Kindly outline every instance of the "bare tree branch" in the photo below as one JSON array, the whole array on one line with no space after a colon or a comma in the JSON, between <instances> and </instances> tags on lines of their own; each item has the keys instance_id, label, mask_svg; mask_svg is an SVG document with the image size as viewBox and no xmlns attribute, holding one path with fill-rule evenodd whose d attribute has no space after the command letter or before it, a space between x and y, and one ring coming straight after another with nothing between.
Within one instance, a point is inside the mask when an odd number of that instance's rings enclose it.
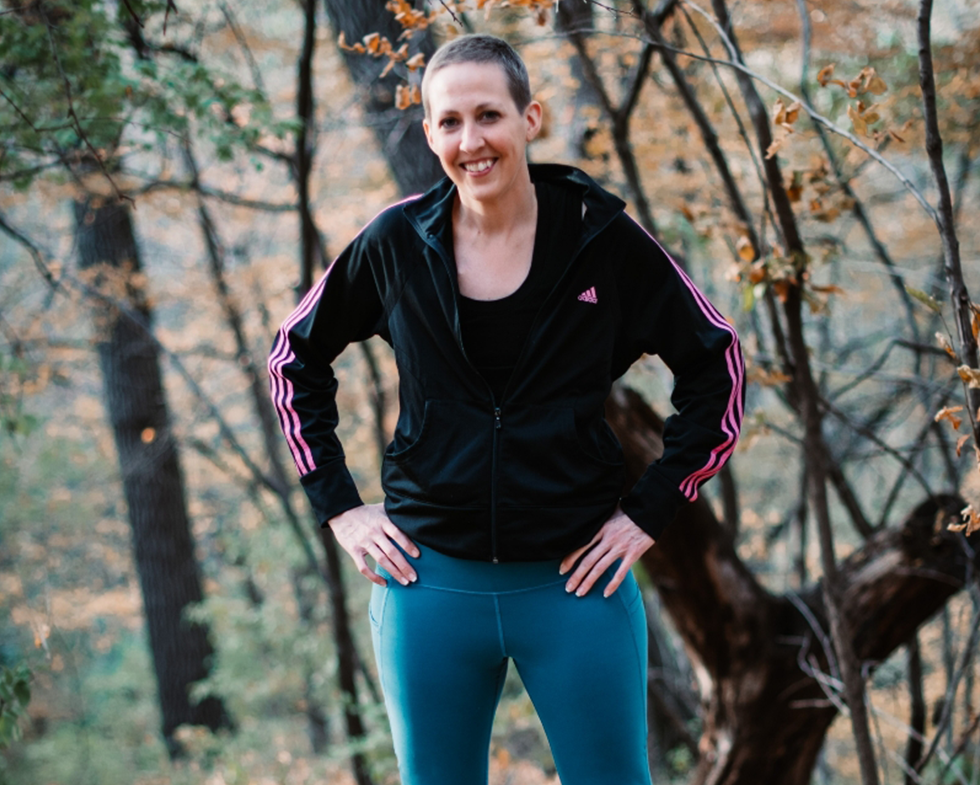
<instances>
[{"instance_id":1,"label":"bare tree branch","mask_svg":"<svg viewBox=\"0 0 980 785\"><path fill-rule=\"evenodd\" d=\"M971 327L972 314L970 297L963 276L951 194L942 155L943 143L938 124L935 83L931 49L931 24L932 0L921 0L918 15L919 61L920 81L926 130L926 149L939 192L940 206L936 220L942 242L947 284L956 322L959 344L960 360L972 369L978 369L978 346ZM980 390L964 385L968 411L975 441L980 445L980 426L976 413L980 405Z\"/></svg>"}]
</instances>

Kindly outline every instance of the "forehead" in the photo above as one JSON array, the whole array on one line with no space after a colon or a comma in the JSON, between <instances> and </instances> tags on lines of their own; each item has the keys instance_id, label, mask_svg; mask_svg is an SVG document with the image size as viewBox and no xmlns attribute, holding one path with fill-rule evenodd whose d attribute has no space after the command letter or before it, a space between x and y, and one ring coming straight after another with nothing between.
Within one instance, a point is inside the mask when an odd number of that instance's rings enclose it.
<instances>
[{"instance_id":1,"label":"forehead","mask_svg":"<svg viewBox=\"0 0 980 785\"><path fill-rule=\"evenodd\" d=\"M508 86L506 74L502 66L492 62L481 63L475 62L461 62L450 64L433 73L428 81L427 97L434 113L442 112L461 111L468 107L492 103L513 102Z\"/></svg>"}]
</instances>

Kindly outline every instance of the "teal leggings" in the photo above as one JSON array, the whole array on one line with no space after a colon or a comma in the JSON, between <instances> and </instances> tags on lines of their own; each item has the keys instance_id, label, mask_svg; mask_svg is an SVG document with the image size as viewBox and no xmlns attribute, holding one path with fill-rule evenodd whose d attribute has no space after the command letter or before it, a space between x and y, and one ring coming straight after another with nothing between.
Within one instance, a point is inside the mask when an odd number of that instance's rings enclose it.
<instances>
[{"instance_id":1,"label":"teal leggings","mask_svg":"<svg viewBox=\"0 0 980 785\"><path fill-rule=\"evenodd\" d=\"M582 599L565 592L557 561L495 564L451 558L420 545L421 557L411 560L419 577L417 582L404 587L379 568L388 585L374 588L369 608L375 653L403 785L486 785L492 723L509 662L512 658L546 731L562 785L650 785L646 746L646 625L641 593L631 574L608 600L601 591L612 575L612 570Z\"/></svg>"}]
</instances>

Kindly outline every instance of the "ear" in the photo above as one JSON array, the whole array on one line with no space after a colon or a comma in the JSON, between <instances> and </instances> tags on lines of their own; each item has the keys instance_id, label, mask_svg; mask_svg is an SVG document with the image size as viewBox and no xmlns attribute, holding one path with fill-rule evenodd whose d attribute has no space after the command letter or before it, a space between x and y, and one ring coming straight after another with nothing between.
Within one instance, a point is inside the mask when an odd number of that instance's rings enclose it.
<instances>
[{"instance_id":1,"label":"ear","mask_svg":"<svg viewBox=\"0 0 980 785\"><path fill-rule=\"evenodd\" d=\"M527 129L526 134L526 141L530 142L537 136L541 129L542 123L543 110L541 104L536 101L531 101L525 110L524 115Z\"/></svg>"},{"instance_id":2,"label":"ear","mask_svg":"<svg viewBox=\"0 0 980 785\"><path fill-rule=\"evenodd\" d=\"M435 152L433 145L433 140L431 132L431 127L429 123L428 118L423 118L422 124L423 128L429 148L434 152Z\"/></svg>"}]
</instances>

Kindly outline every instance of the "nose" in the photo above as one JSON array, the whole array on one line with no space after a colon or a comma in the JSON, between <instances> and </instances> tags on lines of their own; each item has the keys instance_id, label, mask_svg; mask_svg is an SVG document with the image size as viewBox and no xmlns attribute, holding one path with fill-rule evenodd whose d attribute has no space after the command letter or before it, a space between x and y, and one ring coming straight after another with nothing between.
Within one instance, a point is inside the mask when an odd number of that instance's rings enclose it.
<instances>
[{"instance_id":1,"label":"nose","mask_svg":"<svg viewBox=\"0 0 980 785\"><path fill-rule=\"evenodd\" d=\"M474 122L465 122L463 126L460 142L460 149L467 152L472 152L479 149L483 143L483 139L482 132L478 124Z\"/></svg>"}]
</instances>

